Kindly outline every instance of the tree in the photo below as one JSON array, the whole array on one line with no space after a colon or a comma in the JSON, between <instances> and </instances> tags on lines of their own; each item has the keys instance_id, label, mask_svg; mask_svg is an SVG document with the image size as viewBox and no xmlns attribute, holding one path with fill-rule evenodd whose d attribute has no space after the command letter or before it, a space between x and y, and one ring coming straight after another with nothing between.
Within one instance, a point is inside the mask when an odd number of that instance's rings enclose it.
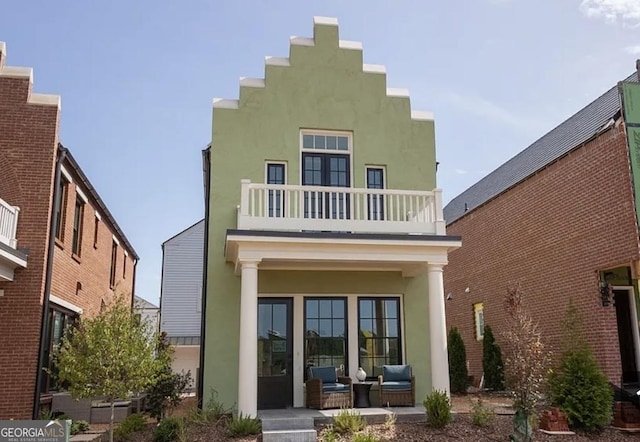
<instances>
[{"instance_id":1,"label":"tree","mask_svg":"<svg viewBox=\"0 0 640 442\"><path fill-rule=\"evenodd\" d=\"M71 330L55 354L59 380L68 384L70 392L74 398L90 398L102 395L111 405L110 442L113 442L114 403L116 399L126 399L131 397L134 392L140 392L153 382L156 369L153 341L148 338L147 324L134 314L123 296L116 296L113 303L97 316L93 318L81 318L76 329Z\"/></svg>"},{"instance_id":2,"label":"tree","mask_svg":"<svg viewBox=\"0 0 640 442\"><path fill-rule=\"evenodd\" d=\"M596 362L591 349L584 338L582 326L582 319L570 299L563 325L564 332L563 351L560 359L559 370L552 373L549 380L551 402L565 412L571 425L577 427L592 431L609 424L611 420L611 405L613 398L613 392L606 377Z\"/></svg>"},{"instance_id":3,"label":"tree","mask_svg":"<svg viewBox=\"0 0 640 442\"><path fill-rule=\"evenodd\" d=\"M542 401L542 397L550 356L542 341L538 326L533 320L524 307L522 293L518 284L508 288L505 303L505 310L507 314L506 330L504 336L509 345L505 362L505 372L507 385L511 391L514 401L514 406L517 410L514 418L515 434L511 440L524 441L530 441L532 436L531 421Z\"/></svg>"},{"instance_id":4,"label":"tree","mask_svg":"<svg viewBox=\"0 0 640 442\"><path fill-rule=\"evenodd\" d=\"M486 324L484 328L483 347L483 367L485 387L494 390L504 390L504 368L500 346L496 342L490 326Z\"/></svg>"},{"instance_id":5,"label":"tree","mask_svg":"<svg viewBox=\"0 0 640 442\"><path fill-rule=\"evenodd\" d=\"M167 412L179 405L182 399L181 394L191 382L191 372L183 373L173 373L171 366L173 350L169 343L165 331L158 336L157 340L156 357L158 362L155 380L148 390L148 403L151 416L160 421L165 418Z\"/></svg>"},{"instance_id":6,"label":"tree","mask_svg":"<svg viewBox=\"0 0 640 442\"><path fill-rule=\"evenodd\" d=\"M466 351L464 342L457 328L454 327L450 329L448 336L448 353L449 365L450 383L451 393L466 393L468 385L468 372L466 362Z\"/></svg>"}]
</instances>

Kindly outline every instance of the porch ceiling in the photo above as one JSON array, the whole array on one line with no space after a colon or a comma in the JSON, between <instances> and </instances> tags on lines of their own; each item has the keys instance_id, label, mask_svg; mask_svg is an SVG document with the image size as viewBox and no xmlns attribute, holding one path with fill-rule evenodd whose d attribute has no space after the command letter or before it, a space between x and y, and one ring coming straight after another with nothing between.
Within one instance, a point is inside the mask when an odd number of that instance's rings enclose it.
<instances>
[{"instance_id":1,"label":"porch ceiling","mask_svg":"<svg viewBox=\"0 0 640 442\"><path fill-rule=\"evenodd\" d=\"M457 236L434 235L358 234L323 232L287 232L244 230L227 230L225 256L227 261L235 264L236 274L240 274L242 261L259 261L259 270L308 270L383 271L400 272L408 278L425 273L428 264L447 264L447 253L461 246L461 238Z\"/></svg>"}]
</instances>

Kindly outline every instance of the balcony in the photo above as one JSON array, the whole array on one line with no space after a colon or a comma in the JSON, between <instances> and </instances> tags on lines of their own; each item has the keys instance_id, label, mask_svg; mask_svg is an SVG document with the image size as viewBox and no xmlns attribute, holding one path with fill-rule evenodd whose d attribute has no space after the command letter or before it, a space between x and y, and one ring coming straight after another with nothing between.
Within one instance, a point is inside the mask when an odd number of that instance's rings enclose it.
<instances>
[{"instance_id":1,"label":"balcony","mask_svg":"<svg viewBox=\"0 0 640 442\"><path fill-rule=\"evenodd\" d=\"M27 266L27 256L22 252L17 249L17 243L16 234L19 210L18 207L12 206L0 198L0 281L12 281L14 276L14 270L18 267L23 268Z\"/></svg>"},{"instance_id":2,"label":"balcony","mask_svg":"<svg viewBox=\"0 0 640 442\"><path fill-rule=\"evenodd\" d=\"M241 180L241 200L238 209L237 229L242 230L253 230L307 232L328 232L429 235L446 235L441 190L426 191L287 185L252 183L248 180Z\"/></svg>"}]
</instances>

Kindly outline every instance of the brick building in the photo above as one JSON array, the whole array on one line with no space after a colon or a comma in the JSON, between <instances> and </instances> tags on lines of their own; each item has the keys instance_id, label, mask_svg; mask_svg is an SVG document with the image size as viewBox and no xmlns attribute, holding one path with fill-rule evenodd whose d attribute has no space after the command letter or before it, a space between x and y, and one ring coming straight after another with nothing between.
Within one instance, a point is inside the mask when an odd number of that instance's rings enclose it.
<instances>
[{"instance_id":1,"label":"brick building","mask_svg":"<svg viewBox=\"0 0 640 442\"><path fill-rule=\"evenodd\" d=\"M622 115L618 87L615 86L574 115L451 201L444 209L448 233L462 236L463 247L450 253L444 277L446 301L447 325L459 327L466 346L469 370L477 386L482 376L482 324L490 325L498 342L504 350L507 345L500 334L506 324L503 303L509 284L519 283L525 297L526 308L539 324L545 344L557 355L561 352L562 324L570 298L584 320L584 332L600 366L614 385L637 383L640 358L637 307L640 251L625 121ZM611 303L603 302L601 287L611 284ZM633 74L625 82L638 82L637 74Z\"/></svg>"},{"instance_id":2,"label":"brick building","mask_svg":"<svg viewBox=\"0 0 640 442\"><path fill-rule=\"evenodd\" d=\"M0 41L0 349L0 389L2 396L0 403L0 419L16 418L21 419L37 416L40 402L57 386L42 367L50 367L49 352L60 340L63 329L81 314L94 315L113 298L114 292L121 292L132 297L135 284L135 269L138 256L102 200L71 154L58 140L60 96L33 93L32 69L5 66L6 48Z\"/></svg>"}]
</instances>

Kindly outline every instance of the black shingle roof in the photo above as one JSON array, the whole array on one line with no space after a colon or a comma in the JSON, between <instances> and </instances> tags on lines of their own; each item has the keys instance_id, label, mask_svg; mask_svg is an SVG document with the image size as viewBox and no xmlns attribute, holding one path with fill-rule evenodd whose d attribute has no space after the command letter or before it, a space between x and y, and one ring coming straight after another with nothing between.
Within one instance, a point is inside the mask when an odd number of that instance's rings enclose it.
<instances>
[{"instance_id":1,"label":"black shingle roof","mask_svg":"<svg viewBox=\"0 0 640 442\"><path fill-rule=\"evenodd\" d=\"M468 212L480 206L537 172L591 138L607 125L610 121L620 110L619 93L616 85L571 117L552 130L515 156L450 201L444 209L444 217L447 224L451 224ZM623 81L627 82L638 82L638 74L634 73Z\"/></svg>"}]
</instances>

